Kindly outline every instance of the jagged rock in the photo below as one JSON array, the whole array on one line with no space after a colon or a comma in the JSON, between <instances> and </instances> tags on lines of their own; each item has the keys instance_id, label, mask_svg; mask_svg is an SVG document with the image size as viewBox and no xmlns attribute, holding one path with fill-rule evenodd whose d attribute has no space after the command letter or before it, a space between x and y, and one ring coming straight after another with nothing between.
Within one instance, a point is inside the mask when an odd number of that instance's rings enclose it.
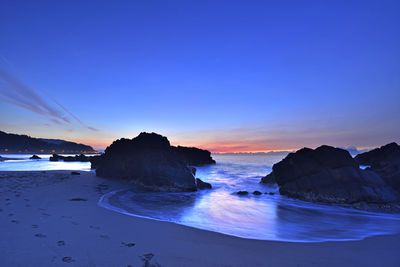
<instances>
[{"instance_id":1,"label":"jagged rock","mask_svg":"<svg viewBox=\"0 0 400 267\"><path fill-rule=\"evenodd\" d=\"M370 170L361 170L358 164L346 150L335 148L328 146L321 146L314 150L308 148L304 148L294 153L290 153L287 157L278 163L274 164L272 173L279 187L280 194L308 201L315 201L332 203L349 204L359 203L363 202L380 204L395 203L400 200L400 196L378 174Z\"/></svg>"},{"instance_id":2,"label":"jagged rock","mask_svg":"<svg viewBox=\"0 0 400 267\"><path fill-rule=\"evenodd\" d=\"M190 165L198 166L210 164L216 164L215 160L212 159L210 151L204 150L198 148L192 147L188 147L178 146L176 147L172 147L173 150L179 155L180 155L183 161Z\"/></svg>"},{"instance_id":3,"label":"jagged rock","mask_svg":"<svg viewBox=\"0 0 400 267\"><path fill-rule=\"evenodd\" d=\"M91 159L92 167L96 167L96 175L102 177L125 179L152 191L197 191L197 186L193 172L193 168L189 166L200 162L193 154L195 150L191 148L189 150L181 149L171 146L167 138L155 133L143 133L132 139L120 139L115 141L106 149L104 154L98 157ZM200 152L201 163L204 162L203 157L204 152Z\"/></svg>"},{"instance_id":4,"label":"jagged rock","mask_svg":"<svg viewBox=\"0 0 400 267\"><path fill-rule=\"evenodd\" d=\"M91 157L86 156L83 154L72 156L61 156L57 154L53 154L49 159L51 161L57 161L61 160L67 162L87 162L91 161Z\"/></svg>"},{"instance_id":5,"label":"jagged rock","mask_svg":"<svg viewBox=\"0 0 400 267\"><path fill-rule=\"evenodd\" d=\"M276 184L276 180L272 171L271 173L267 175L261 179L261 183L268 184Z\"/></svg>"},{"instance_id":6,"label":"jagged rock","mask_svg":"<svg viewBox=\"0 0 400 267\"><path fill-rule=\"evenodd\" d=\"M36 155L34 155L29 158L30 159L40 159L42 158Z\"/></svg>"},{"instance_id":7,"label":"jagged rock","mask_svg":"<svg viewBox=\"0 0 400 267\"><path fill-rule=\"evenodd\" d=\"M400 146L395 143L391 143L386 145L364 153L360 154L355 157L356 162L362 165L368 165L371 167L367 169L376 173L380 176L396 191L400 194Z\"/></svg>"},{"instance_id":8,"label":"jagged rock","mask_svg":"<svg viewBox=\"0 0 400 267\"><path fill-rule=\"evenodd\" d=\"M196 178L196 182L198 190L199 189L212 189L212 187L210 183L205 182L198 178Z\"/></svg>"}]
</instances>

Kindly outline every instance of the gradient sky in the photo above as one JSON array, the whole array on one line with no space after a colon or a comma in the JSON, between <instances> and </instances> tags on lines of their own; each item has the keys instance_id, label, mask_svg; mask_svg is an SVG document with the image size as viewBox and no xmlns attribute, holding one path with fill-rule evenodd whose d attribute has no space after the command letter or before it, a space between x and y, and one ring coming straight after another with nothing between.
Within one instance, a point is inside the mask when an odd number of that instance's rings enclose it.
<instances>
[{"instance_id":1,"label":"gradient sky","mask_svg":"<svg viewBox=\"0 0 400 267\"><path fill-rule=\"evenodd\" d=\"M117 138L135 136L142 131L154 131L167 136L173 144L193 145L221 152L234 151L262 151L296 149L306 146L313 147L321 145L371 147L400 140L400 1L30 1L2 0L0 4L0 127L3 131L49 138L61 138L85 143L103 149Z\"/></svg>"}]
</instances>

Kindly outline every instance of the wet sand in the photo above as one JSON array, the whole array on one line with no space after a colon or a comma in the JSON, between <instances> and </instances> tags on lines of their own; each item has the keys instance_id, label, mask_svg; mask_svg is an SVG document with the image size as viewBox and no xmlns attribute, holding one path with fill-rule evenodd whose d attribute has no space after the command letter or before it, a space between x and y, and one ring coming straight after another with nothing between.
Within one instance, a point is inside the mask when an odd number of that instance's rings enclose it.
<instances>
[{"instance_id":1,"label":"wet sand","mask_svg":"<svg viewBox=\"0 0 400 267\"><path fill-rule=\"evenodd\" d=\"M297 243L243 239L166 222L156 221L124 215L107 210L98 206L97 202L102 195L111 191L125 188L127 184L96 177L94 173L80 172L80 175L71 175L71 171L21 172L8 172L2 171L0 175L0 250L1 266L176 266L362 266L400 266L400 254L397 249L400 245L400 235L376 236L359 241L308 243Z\"/></svg>"}]
</instances>

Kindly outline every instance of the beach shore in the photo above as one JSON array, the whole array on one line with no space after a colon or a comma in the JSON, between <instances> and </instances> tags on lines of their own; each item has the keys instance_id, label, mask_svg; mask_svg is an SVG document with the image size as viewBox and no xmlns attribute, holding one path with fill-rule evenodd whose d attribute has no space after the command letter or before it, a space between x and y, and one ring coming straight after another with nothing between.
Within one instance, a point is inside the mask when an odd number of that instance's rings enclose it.
<instances>
[{"instance_id":1,"label":"beach shore","mask_svg":"<svg viewBox=\"0 0 400 267\"><path fill-rule=\"evenodd\" d=\"M11 172L1 171L0 179L0 266L179 266L400 266L400 235L375 236L358 241L309 243L297 243L243 239L166 222L157 221L120 214L103 208L96 204L103 194L126 187L125 183L96 177L93 172L80 172L80 175L71 175L71 171L32 171Z\"/></svg>"}]
</instances>

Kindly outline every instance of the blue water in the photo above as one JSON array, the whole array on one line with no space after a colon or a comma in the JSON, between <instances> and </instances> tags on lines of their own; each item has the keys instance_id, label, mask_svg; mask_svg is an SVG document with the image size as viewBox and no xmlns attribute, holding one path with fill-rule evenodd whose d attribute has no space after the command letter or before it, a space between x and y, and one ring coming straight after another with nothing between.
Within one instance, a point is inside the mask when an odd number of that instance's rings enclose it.
<instances>
[{"instance_id":1,"label":"blue water","mask_svg":"<svg viewBox=\"0 0 400 267\"><path fill-rule=\"evenodd\" d=\"M201 167L197 167L197 177L212 184L214 189L200 191L192 193L169 193L143 192L133 189L128 189L106 194L99 201L100 206L124 214L171 222L193 227L245 238L299 242L315 242L333 240L339 241L350 240L359 240L372 235L400 233L400 216L391 214L365 212L353 209L332 205L315 204L287 198L279 195L277 187L263 185L259 183L261 177L269 173L273 164L281 160L285 155L241 155L212 155L218 164ZM0 170L90 170L90 163L66 162L49 162L48 157L41 160L29 160L29 155L24 155L25 161L0 162ZM251 192L258 190L264 193L275 193L271 194L240 196L233 194L240 190L245 190ZM21 157L22 155L3 155L10 157Z\"/></svg>"}]
</instances>

